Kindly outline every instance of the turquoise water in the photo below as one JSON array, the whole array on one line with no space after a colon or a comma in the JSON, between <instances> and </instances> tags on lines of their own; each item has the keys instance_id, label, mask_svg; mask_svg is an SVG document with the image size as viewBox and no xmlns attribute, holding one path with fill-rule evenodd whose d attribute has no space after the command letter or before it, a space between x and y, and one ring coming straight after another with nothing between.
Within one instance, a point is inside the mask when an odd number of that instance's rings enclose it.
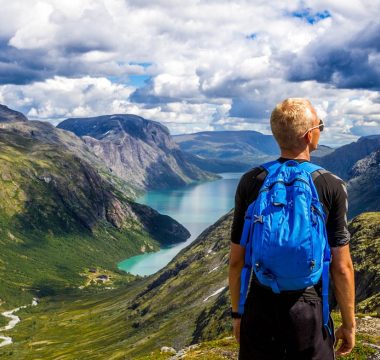
<instances>
[{"instance_id":1,"label":"turquoise water","mask_svg":"<svg viewBox=\"0 0 380 360\"><path fill-rule=\"evenodd\" d=\"M182 249L187 246L206 228L214 223L223 215L234 207L234 197L237 185L242 173L221 173L222 179L188 186L174 190L154 191L150 191L136 201L148 205L163 214L169 215L188 229L192 236L187 241L169 248L164 248L157 252L153 253L147 253L129 258L119 263L118 268L136 275L149 275L156 272L169 263L172 258Z\"/></svg>"}]
</instances>

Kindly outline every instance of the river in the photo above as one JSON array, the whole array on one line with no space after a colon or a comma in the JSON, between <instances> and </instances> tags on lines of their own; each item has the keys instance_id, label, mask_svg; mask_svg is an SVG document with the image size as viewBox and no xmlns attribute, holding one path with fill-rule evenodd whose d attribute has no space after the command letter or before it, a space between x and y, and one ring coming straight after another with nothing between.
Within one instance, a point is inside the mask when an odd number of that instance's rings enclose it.
<instances>
[{"instance_id":1,"label":"river","mask_svg":"<svg viewBox=\"0 0 380 360\"><path fill-rule=\"evenodd\" d=\"M147 192L142 198L137 199L137 202L148 205L163 214L169 215L188 229L192 236L187 241L168 248L163 248L159 251L154 253L146 253L129 258L119 263L117 268L136 275L149 275L155 273L169 263L170 261L179 251L193 242L203 230L214 223L223 215L233 208L234 204L234 197L237 185L242 173L221 173L222 178L214 181L191 185L173 190L154 191Z\"/></svg>"}]
</instances>

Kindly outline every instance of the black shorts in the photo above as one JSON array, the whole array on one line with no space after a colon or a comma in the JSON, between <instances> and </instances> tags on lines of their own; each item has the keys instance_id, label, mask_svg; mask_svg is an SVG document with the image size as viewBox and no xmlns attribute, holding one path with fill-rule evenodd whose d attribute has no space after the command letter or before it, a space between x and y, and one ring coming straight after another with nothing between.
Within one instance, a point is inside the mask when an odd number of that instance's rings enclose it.
<instances>
[{"instance_id":1,"label":"black shorts","mask_svg":"<svg viewBox=\"0 0 380 360\"><path fill-rule=\"evenodd\" d=\"M322 315L322 301L318 296L312 297L299 294L274 294L270 290L255 286L250 292L245 305L245 310L241 322L239 360L331 360L335 358L334 351L334 332L332 319L330 319L331 336L323 326Z\"/></svg>"}]
</instances>

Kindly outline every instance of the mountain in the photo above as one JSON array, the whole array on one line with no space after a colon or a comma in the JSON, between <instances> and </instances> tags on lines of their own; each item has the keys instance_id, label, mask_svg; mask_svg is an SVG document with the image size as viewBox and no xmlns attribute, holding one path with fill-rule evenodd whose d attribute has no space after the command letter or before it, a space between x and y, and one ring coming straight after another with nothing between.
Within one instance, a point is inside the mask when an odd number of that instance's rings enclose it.
<instances>
[{"instance_id":1,"label":"mountain","mask_svg":"<svg viewBox=\"0 0 380 360\"><path fill-rule=\"evenodd\" d=\"M134 203L131 199L135 194L128 184L111 173L97 157L91 152L83 141L72 133L58 129L46 122L30 121L0 123L0 279L0 297L8 308L13 305L28 302L36 295L41 296L68 290L83 283L82 274L85 268L96 267L109 270L127 280L124 272L119 271L116 264L123 259L146 251L157 250L162 245L168 245L186 240L191 234L176 221L146 206Z\"/></svg>"},{"instance_id":2,"label":"mountain","mask_svg":"<svg viewBox=\"0 0 380 360\"><path fill-rule=\"evenodd\" d=\"M327 155L335 151L334 150L334 149L328 146L324 145L318 145L318 148L311 153L312 162L314 158L319 158Z\"/></svg>"},{"instance_id":3,"label":"mountain","mask_svg":"<svg viewBox=\"0 0 380 360\"><path fill-rule=\"evenodd\" d=\"M60 123L57 127L70 131L81 137L97 156L103 160L115 174L127 181L137 188L145 190L171 188L181 186L198 181L215 179L219 176L202 170L193 164L188 162L176 143L172 139L168 129L162 124L133 115L106 115L92 118L71 118Z\"/></svg>"},{"instance_id":4,"label":"mountain","mask_svg":"<svg viewBox=\"0 0 380 360\"><path fill-rule=\"evenodd\" d=\"M349 180L352 174L351 171L356 162L366 157L380 148L380 135L373 135L359 138L357 141L340 147L327 155L319 158L315 158L315 162L342 178L344 180Z\"/></svg>"},{"instance_id":5,"label":"mountain","mask_svg":"<svg viewBox=\"0 0 380 360\"><path fill-rule=\"evenodd\" d=\"M0 104L0 123L7 122L16 122L20 121L25 122L29 120L21 113L14 110L8 108L7 106L3 105Z\"/></svg>"},{"instance_id":6,"label":"mountain","mask_svg":"<svg viewBox=\"0 0 380 360\"><path fill-rule=\"evenodd\" d=\"M39 305L19 312L23 319L13 331L18 340L13 344L12 351L15 359L26 355L49 359L60 357L64 359L90 357L95 359L112 358L117 359L128 358L157 359L157 353L149 354L162 346L170 346L178 350L188 345L225 336L231 334L231 321L229 315L229 302L227 282L227 270L229 254L229 234L232 221L232 211L204 231L190 246L184 249L163 269L148 278L137 280L113 290L99 292L95 294L87 293L72 295L60 295L50 299L44 298ZM356 281L358 308L363 311L375 311L379 304L379 235L380 213L367 213L355 218L350 224L352 239L351 247L356 270ZM368 336L359 338L356 354L360 354L361 348L370 341Z\"/></svg>"},{"instance_id":7,"label":"mountain","mask_svg":"<svg viewBox=\"0 0 380 360\"><path fill-rule=\"evenodd\" d=\"M215 173L232 172L244 172L251 167L250 164L245 163L240 161L231 160L227 160L212 158L205 158L201 156L193 154L189 152L183 151L183 155L186 161L195 165L201 169L207 171Z\"/></svg>"},{"instance_id":8,"label":"mountain","mask_svg":"<svg viewBox=\"0 0 380 360\"><path fill-rule=\"evenodd\" d=\"M264 135L255 131L206 131L190 134L185 134L172 136L179 145L182 150L203 159L208 160L212 167L215 161L220 161L225 162L224 171L231 171L230 165L233 167L236 162L244 167L243 171L264 162L269 161L277 157L279 153L278 147L272 135ZM206 163L203 168L208 168ZM235 167L231 170L235 172Z\"/></svg>"},{"instance_id":9,"label":"mountain","mask_svg":"<svg viewBox=\"0 0 380 360\"><path fill-rule=\"evenodd\" d=\"M366 211L380 211L380 144L378 149L362 159L356 162L349 172L350 178L347 184L349 196L349 216L350 218Z\"/></svg>"},{"instance_id":10,"label":"mountain","mask_svg":"<svg viewBox=\"0 0 380 360\"><path fill-rule=\"evenodd\" d=\"M322 166L340 177L346 182L347 186L349 202L348 211L348 218L351 219L363 212L370 211L380 211L380 173L379 169L380 159L380 135L372 135L359 138L358 141L342 146L336 149L324 156L312 158L312 161Z\"/></svg>"}]
</instances>

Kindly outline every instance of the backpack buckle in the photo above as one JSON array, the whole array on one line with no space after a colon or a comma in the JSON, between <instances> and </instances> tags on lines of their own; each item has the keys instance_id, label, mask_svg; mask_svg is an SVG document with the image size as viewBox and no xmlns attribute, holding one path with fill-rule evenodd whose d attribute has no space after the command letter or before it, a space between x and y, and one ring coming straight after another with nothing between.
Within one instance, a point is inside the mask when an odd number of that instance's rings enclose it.
<instances>
[{"instance_id":1,"label":"backpack buckle","mask_svg":"<svg viewBox=\"0 0 380 360\"><path fill-rule=\"evenodd\" d=\"M258 222L263 223L263 215L254 215L254 221L253 221L254 223Z\"/></svg>"},{"instance_id":2,"label":"backpack buckle","mask_svg":"<svg viewBox=\"0 0 380 360\"><path fill-rule=\"evenodd\" d=\"M316 264L315 260L314 259L310 261L310 270L312 271L314 268Z\"/></svg>"}]
</instances>

